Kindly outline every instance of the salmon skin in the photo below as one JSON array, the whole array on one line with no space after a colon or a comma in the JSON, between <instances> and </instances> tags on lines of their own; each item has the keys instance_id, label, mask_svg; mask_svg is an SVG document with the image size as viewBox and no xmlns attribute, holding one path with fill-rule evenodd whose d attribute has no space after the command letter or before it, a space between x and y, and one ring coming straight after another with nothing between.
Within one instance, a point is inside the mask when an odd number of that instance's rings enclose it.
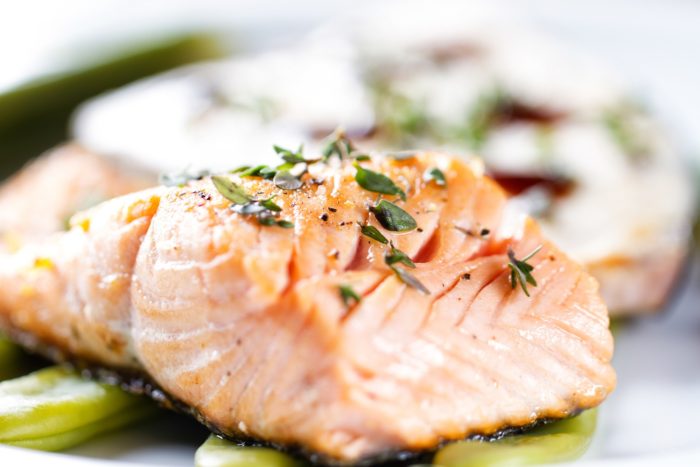
<instances>
[{"instance_id":1,"label":"salmon skin","mask_svg":"<svg viewBox=\"0 0 700 467\"><path fill-rule=\"evenodd\" d=\"M71 229L5 254L0 264L0 314L4 328L27 336L68 356L118 371L146 374L161 390L225 436L257 439L280 446L297 447L327 462L353 463L391 452L428 450L445 441L526 426L543 419L558 419L600 404L615 387L607 309L599 295L597 281L543 236L534 221L511 210L502 188L483 174L481 163L425 151L396 158L379 155L354 161L335 157L308 166L303 175L277 174L274 179L228 174L191 181L179 187L158 187L116 198L72 217Z\"/></svg>"}]
</instances>

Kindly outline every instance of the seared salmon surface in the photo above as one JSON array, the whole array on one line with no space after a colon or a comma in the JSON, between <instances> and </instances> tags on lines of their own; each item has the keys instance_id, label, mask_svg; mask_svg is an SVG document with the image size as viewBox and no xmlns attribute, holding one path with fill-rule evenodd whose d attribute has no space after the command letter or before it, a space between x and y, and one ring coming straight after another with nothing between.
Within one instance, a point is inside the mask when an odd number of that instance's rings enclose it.
<instances>
[{"instance_id":1,"label":"seared salmon surface","mask_svg":"<svg viewBox=\"0 0 700 467\"><path fill-rule=\"evenodd\" d=\"M174 187L159 187L115 198L72 217L70 230L4 255L0 264L0 316L6 329L24 332L73 356L111 368L143 371L169 395L192 408L210 425L229 437L252 437L285 446L298 446L327 460L348 463L393 451L431 449L443 441L530 424L540 419L561 418L600 404L615 387L615 374L610 364L613 347L606 308L593 278L543 236L534 221L511 210L502 188L482 174L481 164L440 153L423 152L394 157L335 158L310 164L304 174L270 177L249 171L204 178Z\"/></svg>"}]
</instances>

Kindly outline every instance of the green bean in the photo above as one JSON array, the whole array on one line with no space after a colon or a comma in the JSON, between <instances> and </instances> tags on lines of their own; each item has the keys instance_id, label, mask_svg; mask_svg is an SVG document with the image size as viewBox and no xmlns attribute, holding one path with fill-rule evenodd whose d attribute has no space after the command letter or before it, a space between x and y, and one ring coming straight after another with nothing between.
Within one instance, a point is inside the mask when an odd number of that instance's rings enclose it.
<instances>
[{"instance_id":1,"label":"green bean","mask_svg":"<svg viewBox=\"0 0 700 467\"><path fill-rule=\"evenodd\" d=\"M195 467L256 467L260 466L273 467L297 467L299 464L291 457L281 452L271 448L255 447L243 447L222 439L212 434L203 445L198 448L195 455Z\"/></svg>"},{"instance_id":2,"label":"green bean","mask_svg":"<svg viewBox=\"0 0 700 467\"><path fill-rule=\"evenodd\" d=\"M0 383L0 443L49 451L66 449L107 431L121 427L149 416L157 410L155 405L142 398L126 393L119 388L81 378L76 372L59 367L50 367L22 377Z\"/></svg>"},{"instance_id":3,"label":"green bean","mask_svg":"<svg viewBox=\"0 0 700 467\"><path fill-rule=\"evenodd\" d=\"M444 467L494 467L528 465L561 462L576 459L585 453L595 430L597 414L595 410L589 410L575 417L541 426L520 435L508 436L494 442L478 441L462 441L451 444L438 451L434 459L434 464Z\"/></svg>"},{"instance_id":4,"label":"green bean","mask_svg":"<svg viewBox=\"0 0 700 467\"><path fill-rule=\"evenodd\" d=\"M32 80L6 92L0 92L0 146L2 150L0 160L0 179L11 174L30 158L55 145L66 140L69 136L66 132L70 116L75 108L85 100L108 90L122 86L138 79L196 61L221 57L226 51L226 44L216 35L205 32L193 32L174 35L157 39L152 38L132 41L106 49L99 57L78 63L64 70Z\"/></svg>"},{"instance_id":5,"label":"green bean","mask_svg":"<svg viewBox=\"0 0 700 467\"><path fill-rule=\"evenodd\" d=\"M10 341L0 336L0 381L15 377L21 375L22 365L24 354L20 348Z\"/></svg>"}]
</instances>

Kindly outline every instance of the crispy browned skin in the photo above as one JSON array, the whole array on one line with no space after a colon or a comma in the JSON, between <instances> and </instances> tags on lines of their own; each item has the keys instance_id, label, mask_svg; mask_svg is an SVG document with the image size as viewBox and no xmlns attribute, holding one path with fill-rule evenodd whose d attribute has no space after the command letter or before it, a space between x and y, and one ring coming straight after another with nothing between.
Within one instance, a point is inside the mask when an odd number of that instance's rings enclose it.
<instances>
[{"instance_id":1,"label":"crispy browned skin","mask_svg":"<svg viewBox=\"0 0 700 467\"><path fill-rule=\"evenodd\" d=\"M415 217L421 229L399 235L383 230L366 208L377 196L357 186L350 163L315 175L325 181L294 191L282 191L262 179L230 177L261 199L274 194L284 218L294 222L294 229L260 225L254 219L236 214L207 178L180 188L158 188L115 199L74 217L72 230L40 244L28 246L0 263L0 313L7 324L78 356L111 366L145 370L165 391L194 408L210 423L231 436L246 435L278 443L301 446L336 460L349 462L390 450L431 448L442 440L529 424L540 418L557 418L600 404L615 386L607 311L599 295L596 281L542 236L534 221L504 222L505 196L501 189L471 166L447 155L426 153L405 161L376 158L366 166L389 176L408 192L408 202L397 202ZM401 282L383 263L384 246L360 234L357 221L373 224L419 264L412 272L432 292L427 296ZM528 296L510 284L506 248L511 246L521 258L541 244L543 248L531 261L538 284ZM346 308L337 292L339 284L350 284L362 297L360 304ZM447 178L447 188L423 181L425 170L440 166ZM475 230L490 229L488 236L468 235L454 226Z\"/></svg>"},{"instance_id":2,"label":"crispy browned skin","mask_svg":"<svg viewBox=\"0 0 700 467\"><path fill-rule=\"evenodd\" d=\"M93 154L74 144L68 144L55 149L33 161L0 186L0 250L13 250L18 248L21 244L42 238L52 233L66 229L68 219L77 212L114 197L140 190L156 184L156 178L133 169L123 168L104 158Z\"/></svg>"}]
</instances>

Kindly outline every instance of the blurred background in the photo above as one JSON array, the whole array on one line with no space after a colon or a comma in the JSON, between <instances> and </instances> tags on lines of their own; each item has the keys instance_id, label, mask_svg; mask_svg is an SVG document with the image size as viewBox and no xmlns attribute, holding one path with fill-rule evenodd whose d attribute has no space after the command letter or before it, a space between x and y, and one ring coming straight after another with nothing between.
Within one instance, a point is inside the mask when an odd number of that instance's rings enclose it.
<instances>
[{"instance_id":1,"label":"blurred background","mask_svg":"<svg viewBox=\"0 0 700 467\"><path fill-rule=\"evenodd\" d=\"M152 0L128 4L114 0L69 0L61 2L27 0L4 5L0 18L0 56L4 60L0 77L0 157L5 160L33 155L67 137L66 120L72 109L82 100L141 77L188 62L230 54L287 46L301 39L325 20L344 16L378 2L360 0L348 1L299 0L292 2L265 0L214 1ZM689 154L697 154L700 144L700 68L697 51L700 47L700 3L692 0L599 0L562 2L554 0L500 1L491 2L516 17L523 18L551 36L592 54L608 63L631 84L633 92L642 96L669 125ZM6 174L11 164L4 162Z\"/></svg>"}]
</instances>

